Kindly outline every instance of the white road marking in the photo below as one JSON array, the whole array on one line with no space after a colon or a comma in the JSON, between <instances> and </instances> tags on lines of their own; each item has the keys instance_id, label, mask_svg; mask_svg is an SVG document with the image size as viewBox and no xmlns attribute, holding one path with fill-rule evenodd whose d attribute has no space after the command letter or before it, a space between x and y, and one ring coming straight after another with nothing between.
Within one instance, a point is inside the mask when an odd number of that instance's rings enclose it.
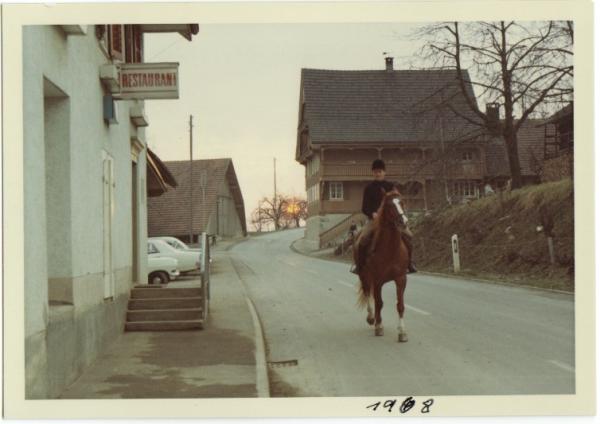
<instances>
[{"instance_id":1,"label":"white road marking","mask_svg":"<svg viewBox=\"0 0 600 424\"><path fill-rule=\"evenodd\" d=\"M554 360L549 360L546 362L548 362L566 371L574 373L575 372L575 368L571 366L560 361Z\"/></svg>"},{"instance_id":2,"label":"white road marking","mask_svg":"<svg viewBox=\"0 0 600 424\"><path fill-rule=\"evenodd\" d=\"M338 280L338 283L348 287L353 288L356 286L352 284L342 280Z\"/></svg>"},{"instance_id":3,"label":"white road marking","mask_svg":"<svg viewBox=\"0 0 600 424\"><path fill-rule=\"evenodd\" d=\"M311 269L306 269L306 271L312 274L317 275L318 273L318 272Z\"/></svg>"},{"instance_id":4,"label":"white road marking","mask_svg":"<svg viewBox=\"0 0 600 424\"><path fill-rule=\"evenodd\" d=\"M407 304L405 304L405 308L409 309L415 312L419 313L423 315L429 316L432 314L428 312L415 307L411 306Z\"/></svg>"}]
</instances>

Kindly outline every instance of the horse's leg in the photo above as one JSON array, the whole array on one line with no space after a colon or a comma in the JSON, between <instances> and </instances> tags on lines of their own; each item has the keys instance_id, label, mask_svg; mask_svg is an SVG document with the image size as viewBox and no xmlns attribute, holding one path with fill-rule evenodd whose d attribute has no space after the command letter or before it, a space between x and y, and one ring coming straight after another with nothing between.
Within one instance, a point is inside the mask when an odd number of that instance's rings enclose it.
<instances>
[{"instance_id":1,"label":"horse's leg","mask_svg":"<svg viewBox=\"0 0 600 424\"><path fill-rule=\"evenodd\" d=\"M359 275L361 287L361 296L366 302L368 315L366 320L369 325L373 325L375 321L373 313L373 299L371 295L371 291L370 286L371 288L372 281L365 276L361 275L360 277Z\"/></svg>"},{"instance_id":2,"label":"horse's leg","mask_svg":"<svg viewBox=\"0 0 600 424\"><path fill-rule=\"evenodd\" d=\"M367 301L367 312L368 310L367 322L369 325L373 325L375 322L375 320L373 312L373 308L372 303L373 305L373 301L372 297L369 297Z\"/></svg>"},{"instance_id":3,"label":"horse's leg","mask_svg":"<svg viewBox=\"0 0 600 424\"><path fill-rule=\"evenodd\" d=\"M403 275L395 280L397 292L397 306L398 318L399 318L397 330L398 330L398 342L406 342L408 339L407 334L405 328L404 321L403 317L405 308L404 303L404 293L406 286L406 275Z\"/></svg>"},{"instance_id":4,"label":"horse's leg","mask_svg":"<svg viewBox=\"0 0 600 424\"><path fill-rule=\"evenodd\" d=\"M374 288L373 293L375 305L375 336L383 336L383 327L381 323L382 321L381 315L381 311L383 306L382 293L382 284L376 284Z\"/></svg>"}]
</instances>

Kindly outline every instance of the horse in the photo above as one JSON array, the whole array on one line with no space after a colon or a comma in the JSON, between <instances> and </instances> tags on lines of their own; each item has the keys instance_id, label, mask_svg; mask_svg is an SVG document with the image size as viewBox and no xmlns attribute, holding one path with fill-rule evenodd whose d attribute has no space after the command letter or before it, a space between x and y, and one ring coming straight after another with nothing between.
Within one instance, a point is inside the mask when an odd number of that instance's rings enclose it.
<instances>
[{"instance_id":1,"label":"horse","mask_svg":"<svg viewBox=\"0 0 600 424\"><path fill-rule=\"evenodd\" d=\"M367 319L368 325L375 325L375 336L383 336L381 312L383 306L382 293L382 286L389 281L395 281L397 297L397 311L399 316L398 327L398 342L406 342L408 339L403 320L404 310L404 293L407 282L407 270L409 262L409 255L407 247L403 239L402 232L407 230L407 220L399 192L394 190L385 194L373 224L374 228L371 252L359 272L360 283L358 304L363 307L367 306L368 314ZM355 263L357 263L357 250L355 247L354 252ZM375 314L373 315L372 299L375 304Z\"/></svg>"}]
</instances>

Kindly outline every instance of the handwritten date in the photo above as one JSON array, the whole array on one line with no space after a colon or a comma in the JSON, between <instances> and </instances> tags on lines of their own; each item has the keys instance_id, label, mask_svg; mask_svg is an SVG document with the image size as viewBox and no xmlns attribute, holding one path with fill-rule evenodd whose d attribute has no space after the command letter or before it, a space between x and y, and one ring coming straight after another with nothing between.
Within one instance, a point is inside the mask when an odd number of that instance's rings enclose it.
<instances>
[{"instance_id":1,"label":"handwritten date","mask_svg":"<svg viewBox=\"0 0 600 424\"><path fill-rule=\"evenodd\" d=\"M366 407L366 408L371 410L376 411L381 407L388 410L388 412L392 413L399 403L398 411L402 414L406 414L416 405L416 401L411 397L407 397L400 405L398 399L390 399L383 401L377 402L373 404ZM434 403L434 399L428 399L422 403L421 414L426 414L430 413L431 408Z\"/></svg>"}]
</instances>

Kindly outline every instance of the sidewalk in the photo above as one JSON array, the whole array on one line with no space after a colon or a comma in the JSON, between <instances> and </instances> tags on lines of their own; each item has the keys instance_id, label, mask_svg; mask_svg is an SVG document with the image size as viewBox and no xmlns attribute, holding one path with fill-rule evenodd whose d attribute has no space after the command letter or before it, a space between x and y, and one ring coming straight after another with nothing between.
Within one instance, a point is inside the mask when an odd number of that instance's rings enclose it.
<instances>
[{"instance_id":1,"label":"sidewalk","mask_svg":"<svg viewBox=\"0 0 600 424\"><path fill-rule=\"evenodd\" d=\"M152 332L130 332L122 334L93 365L84 371L83 375L59 397L65 399L138 398L216 398L268 396L268 386L261 330L250 303L246 298L244 287L238 277L226 252L221 249L214 249L212 266L210 310L209 317L204 330L196 331ZM172 287L185 286L197 281L172 282Z\"/></svg>"}]
</instances>

